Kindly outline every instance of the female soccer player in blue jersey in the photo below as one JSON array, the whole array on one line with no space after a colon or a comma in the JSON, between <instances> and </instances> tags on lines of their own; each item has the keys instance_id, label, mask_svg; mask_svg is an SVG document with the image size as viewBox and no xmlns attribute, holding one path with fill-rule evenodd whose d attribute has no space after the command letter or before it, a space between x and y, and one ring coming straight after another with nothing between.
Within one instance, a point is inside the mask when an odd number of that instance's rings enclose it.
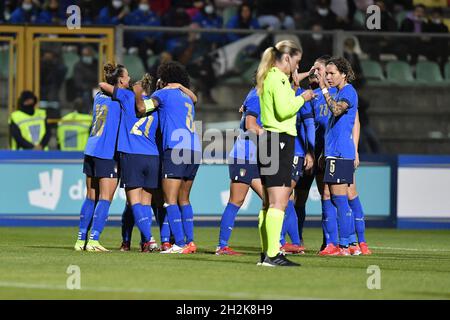
<instances>
[{"instance_id":1,"label":"female soccer player in blue jersey","mask_svg":"<svg viewBox=\"0 0 450 320\"><path fill-rule=\"evenodd\" d=\"M78 240L75 245L75 250L100 251L108 251L99 242L99 238L104 228L109 212L109 208L118 184L118 160L116 154L117 135L121 116L119 103L112 100L111 97L103 92L99 92L95 97L93 107L93 120L92 129L86 146L83 172L86 174L87 196L81 210L79 233ZM105 64L104 69L105 80L108 84L122 88L128 88L130 78L126 69L123 65ZM89 240L86 245L86 240L87 232L92 219L92 227Z\"/></svg>"},{"instance_id":2,"label":"female soccer player in blue jersey","mask_svg":"<svg viewBox=\"0 0 450 320\"><path fill-rule=\"evenodd\" d=\"M319 85L325 98L327 105L332 114L329 120L325 136L325 146L324 153L326 164L324 181L330 189L332 201L337 209L337 213L339 225L339 235L340 255L350 255L349 246L349 239L352 232L352 216L347 197L348 187L353 181L354 170L355 150L354 142L352 138L352 133L355 121L358 105L358 97L356 91L350 83L354 78L354 74L350 64L345 58L330 58L326 64L326 80L318 73ZM332 97L328 90L331 87L337 87L336 97Z\"/></svg>"},{"instance_id":3,"label":"female soccer player in blue jersey","mask_svg":"<svg viewBox=\"0 0 450 320\"><path fill-rule=\"evenodd\" d=\"M166 87L168 83L178 82L185 87L189 87L189 75L182 64L175 62L169 62L161 65L157 72L161 89L155 92L151 97L154 107L158 109L161 125L163 149L164 153L162 161L162 185L169 224L175 239L175 244L169 249L161 253L196 253L196 246L194 242L193 223L193 210L189 200L190 193L201 159L201 151L200 142L195 130L194 120L195 116L194 102L187 94L180 90Z\"/></svg>"},{"instance_id":4,"label":"female soccer player in blue jersey","mask_svg":"<svg viewBox=\"0 0 450 320\"><path fill-rule=\"evenodd\" d=\"M242 107L243 114L241 118L240 129L239 135L229 155L228 163L230 179L230 198L222 216L220 228L219 243L216 249L216 255L235 255L240 254L228 247L228 243L233 227L236 216L245 199L250 187L262 198L262 185L258 170L256 157L257 153L256 146L256 136L263 132L260 116L260 106L256 88L252 88L244 100Z\"/></svg>"},{"instance_id":5,"label":"female soccer player in blue jersey","mask_svg":"<svg viewBox=\"0 0 450 320\"><path fill-rule=\"evenodd\" d=\"M150 252L157 249L157 245L152 236L151 231L152 215L151 200L153 190L158 188L159 176L159 155L158 148L156 144L156 130L158 126L158 116L157 112L147 112L144 104L137 104L135 95L140 98L144 92L141 85L134 85L134 91L124 88L116 87L107 83L101 82L100 86L102 90L113 94L113 100L119 101L121 106L121 121L119 131L119 136L117 149L120 155L121 180L121 184L125 189L128 203L131 207L134 219L143 237L141 247L141 252ZM150 85L153 79L147 74L141 82L146 84L147 91L151 92Z\"/></svg>"}]
</instances>

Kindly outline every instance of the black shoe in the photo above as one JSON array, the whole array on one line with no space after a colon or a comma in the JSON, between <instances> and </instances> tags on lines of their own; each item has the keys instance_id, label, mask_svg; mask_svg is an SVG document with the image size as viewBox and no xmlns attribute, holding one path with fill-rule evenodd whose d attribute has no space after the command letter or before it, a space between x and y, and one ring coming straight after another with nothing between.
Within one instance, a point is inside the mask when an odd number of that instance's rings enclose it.
<instances>
[{"instance_id":1,"label":"black shoe","mask_svg":"<svg viewBox=\"0 0 450 320\"><path fill-rule=\"evenodd\" d=\"M271 258L267 255L261 265L264 266L273 267L280 266L287 267L291 267L300 266L300 264L296 263L293 262L287 259L284 254L280 253L278 253L275 257Z\"/></svg>"},{"instance_id":2,"label":"black shoe","mask_svg":"<svg viewBox=\"0 0 450 320\"><path fill-rule=\"evenodd\" d=\"M264 261L266 257L265 253L260 253L260 260L257 264L257 266L263 265L262 264Z\"/></svg>"}]
</instances>

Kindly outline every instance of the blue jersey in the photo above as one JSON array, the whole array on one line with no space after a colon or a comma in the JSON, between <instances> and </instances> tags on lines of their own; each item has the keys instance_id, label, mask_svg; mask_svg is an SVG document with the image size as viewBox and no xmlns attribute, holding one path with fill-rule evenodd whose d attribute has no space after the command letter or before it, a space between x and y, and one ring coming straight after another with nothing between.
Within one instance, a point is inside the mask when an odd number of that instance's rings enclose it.
<instances>
[{"instance_id":1,"label":"blue jersey","mask_svg":"<svg viewBox=\"0 0 450 320\"><path fill-rule=\"evenodd\" d=\"M348 159L355 159L355 148L352 133L355 121L358 105L358 99L357 92L351 84L347 84L342 89L337 91L335 99L336 102L346 102L349 106L345 113L337 117L331 115L327 127L325 137L325 157L340 157Z\"/></svg>"},{"instance_id":2,"label":"blue jersey","mask_svg":"<svg viewBox=\"0 0 450 320\"><path fill-rule=\"evenodd\" d=\"M305 119L314 119L314 115L312 107L309 103L305 103L303 107L297 112L297 119L296 123L297 131L297 135L295 138L295 147L294 156L305 157L307 150L308 152L307 137L307 132L305 126ZM297 96L302 94L305 90L299 88L296 93Z\"/></svg>"},{"instance_id":3,"label":"blue jersey","mask_svg":"<svg viewBox=\"0 0 450 320\"><path fill-rule=\"evenodd\" d=\"M254 116L258 125L262 127L260 107L260 103L256 88L253 88L248 94L243 104L244 110L243 114L241 118L240 127L240 132L238 137L229 155L232 158L246 160L256 163L257 148L254 142L250 139L249 135L245 126L245 120L247 116Z\"/></svg>"},{"instance_id":4,"label":"blue jersey","mask_svg":"<svg viewBox=\"0 0 450 320\"><path fill-rule=\"evenodd\" d=\"M113 101L111 97L100 92L95 95L93 106L93 122L91 131L85 150L84 154L91 156L104 159L113 159L115 154L120 120L121 116L120 105L117 101Z\"/></svg>"},{"instance_id":5,"label":"blue jersey","mask_svg":"<svg viewBox=\"0 0 450 320\"><path fill-rule=\"evenodd\" d=\"M113 99L119 101L121 105L122 118L119 130L118 151L131 154L154 155L159 155L158 148L156 142L156 132L158 125L158 115L156 111L143 117L137 117L135 107L135 95L133 91L126 89L115 88L113 96Z\"/></svg>"},{"instance_id":6,"label":"blue jersey","mask_svg":"<svg viewBox=\"0 0 450 320\"><path fill-rule=\"evenodd\" d=\"M162 140L164 150L171 149L186 149L196 151L201 151L200 142L198 136L195 131L194 119L195 117L195 110L194 105L190 97L179 89L162 89L153 93L152 98L158 101L159 106L158 110L161 124Z\"/></svg>"},{"instance_id":7,"label":"blue jersey","mask_svg":"<svg viewBox=\"0 0 450 320\"><path fill-rule=\"evenodd\" d=\"M322 152L320 151L323 150L325 143L325 134L331 112L329 109L324 96L320 88L313 91L317 96L306 104L310 106L314 115L315 127L315 147L318 152ZM337 92L336 88L333 87L328 89L330 95L335 98Z\"/></svg>"}]
</instances>

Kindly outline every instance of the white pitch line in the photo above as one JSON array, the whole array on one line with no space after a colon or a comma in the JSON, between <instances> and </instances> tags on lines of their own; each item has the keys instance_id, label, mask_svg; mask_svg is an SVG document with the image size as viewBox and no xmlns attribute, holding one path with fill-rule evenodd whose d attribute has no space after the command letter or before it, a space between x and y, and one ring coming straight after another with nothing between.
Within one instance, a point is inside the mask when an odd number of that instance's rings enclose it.
<instances>
[{"instance_id":1,"label":"white pitch line","mask_svg":"<svg viewBox=\"0 0 450 320\"><path fill-rule=\"evenodd\" d=\"M405 248L387 247L383 247L371 246L369 247L374 249L389 250L396 250L407 251L411 251L428 252L426 251L433 252L450 252L450 250L440 249L427 249L409 248Z\"/></svg>"},{"instance_id":2,"label":"white pitch line","mask_svg":"<svg viewBox=\"0 0 450 320\"><path fill-rule=\"evenodd\" d=\"M32 283L8 282L0 282L0 287L10 288L29 289L56 290L70 291L75 292L79 291L81 292L86 291L110 293L137 293L142 294L147 293L178 294L192 295L192 294L209 297L214 296L221 297L225 297L233 299L248 299L271 300L317 300L320 298L306 297L296 297L292 296L288 297L267 295L261 295L244 292L224 292L203 290L179 289L171 290L151 289L131 288L127 289L108 287L90 287L82 286L80 290L70 290L66 287L62 285L34 284Z\"/></svg>"}]
</instances>

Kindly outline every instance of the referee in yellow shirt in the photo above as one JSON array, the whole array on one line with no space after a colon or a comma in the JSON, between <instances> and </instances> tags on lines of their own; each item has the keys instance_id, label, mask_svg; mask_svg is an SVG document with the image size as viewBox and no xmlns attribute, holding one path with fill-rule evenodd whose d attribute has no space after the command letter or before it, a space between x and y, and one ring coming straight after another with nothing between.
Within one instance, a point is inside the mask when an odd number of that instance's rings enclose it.
<instances>
[{"instance_id":1,"label":"referee in yellow shirt","mask_svg":"<svg viewBox=\"0 0 450 320\"><path fill-rule=\"evenodd\" d=\"M299 266L299 264L289 261L280 251L280 237L284 216L284 212L287 206L290 194L291 175L294 152L295 137L297 133L296 126L296 114L301 107L315 95L309 89L299 96L294 95L299 85L298 65L302 57L302 50L295 42L286 40L277 43L274 47L267 48L263 55L257 71L257 89L260 100L261 112L261 120L265 131L258 138L258 165L264 191L263 207L259 215L259 227L262 249L261 260L257 265L268 266ZM290 82L290 76L294 82L293 87Z\"/></svg>"}]
</instances>

